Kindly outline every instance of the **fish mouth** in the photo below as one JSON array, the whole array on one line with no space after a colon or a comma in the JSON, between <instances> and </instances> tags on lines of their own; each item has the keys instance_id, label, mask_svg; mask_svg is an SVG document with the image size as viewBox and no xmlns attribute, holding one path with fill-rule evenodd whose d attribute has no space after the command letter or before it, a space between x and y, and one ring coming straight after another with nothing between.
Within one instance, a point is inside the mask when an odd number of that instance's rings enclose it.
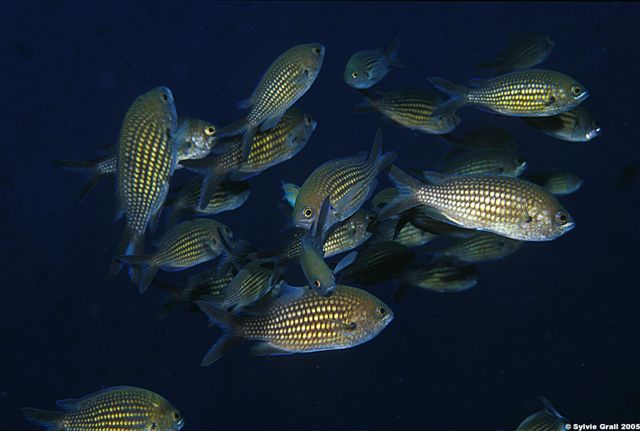
<instances>
[{"instance_id":1,"label":"fish mouth","mask_svg":"<svg viewBox=\"0 0 640 431\"><path fill-rule=\"evenodd\" d=\"M576 224L574 220L571 220L565 224L561 226L561 230L563 234L568 232L572 230L576 227Z\"/></svg>"},{"instance_id":2,"label":"fish mouth","mask_svg":"<svg viewBox=\"0 0 640 431\"><path fill-rule=\"evenodd\" d=\"M586 133L585 137L590 140L596 137L601 134L602 129L600 128L602 127L596 127Z\"/></svg>"},{"instance_id":3,"label":"fish mouth","mask_svg":"<svg viewBox=\"0 0 640 431\"><path fill-rule=\"evenodd\" d=\"M582 102L584 101L590 96L589 92L585 90L584 92L583 92L578 96L574 99L578 102Z\"/></svg>"}]
</instances>

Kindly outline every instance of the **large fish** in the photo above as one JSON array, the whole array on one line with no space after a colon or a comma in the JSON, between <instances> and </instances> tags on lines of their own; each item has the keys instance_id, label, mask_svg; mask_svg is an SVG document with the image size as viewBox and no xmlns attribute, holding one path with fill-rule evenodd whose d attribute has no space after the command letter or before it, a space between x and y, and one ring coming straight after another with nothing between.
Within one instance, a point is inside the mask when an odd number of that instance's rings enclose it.
<instances>
[{"instance_id":1,"label":"large fish","mask_svg":"<svg viewBox=\"0 0 640 431\"><path fill-rule=\"evenodd\" d=\"M423 183L413 178L393 165L388 176L400 191L400 195L380 211L379 218L383 220L402 211L421 205L427 206L432 217L459 227L491 232L517 240L530 241L546 241L555 239L573 229L575 225L573 218L557 199L536 184L517 178L501 176L477 175L450 176L436 173L426 174L427 183Z\"/></svg>"},{"instance_id":2,"label":"large fish","mask_svg":"<svg viewBox=\"0 0 640 431\"><path fill-rule=\"evenodd\" d=\"M396 152L388 152L382 155L382 132L378 130L369 155L358 155L331 160L316 168L302 185L296 199L292 217L294 226L309 230L319 213L320 207L325 198L329 197L331 209L326 226L322 227L325 231L336 223L349 217L359 209L372 193L377 183L377 175L393 162L396 156Z\"/></svg>"},{"instance_id":3,"label":"large fish","mask_svg":"<svg viewBox=\"0 0 640 431\"><path fill-rule=\"evenodd\" d=\"M105 389L78 399L66 399L57 401L56 405L64 411L48 411L30 408L21 408L23 415L30 421L44 427L49 431L95 431L99 430L118 431L179 431L184 425L184 419L180 412L168 401L163 397L146 389L124 386L118 386Z\"/></svg>"},{"instance_id":4,"label":"large fish","mask_svg":"<svg viewBox=\"0 0 640 431\"><path fill-rule=\"evenodd\" d=\"M177 127L177 115L173 95L167 87L158 87L138 97L126 113L121 129L117 149L117 178L118 218L124 213L126 221L125 230L115 253L115 257L127 254L138 254L142 252L145 234L149 226L154 226L157 222L169 188L169 181L177 163L177 152L173 140ZM122 264L114 259L110 271L111 277L120 271Z\"/></svg>"},{"instance_id":5,"label":"large fish","mask_svg":"<svg viewBox=\"0 0 640 431\"><path fill-rule=\"evenodd\" d=\"M258 315L247 317L238 316L220 309L207 302L198 300L198 304L214 323L220 325L225 332L212 347L202 360L201 365L206 366L213 363L236 346L246 340L259 342L252 351L258 355L279 355L351 348L373 339L393 320L393 312L385 303L367 292L353 287L339 285L331 297L322 297L306 287L295 287L284 285L281 290L281 297L267 305Z\"/></svg>"}]
</instances>

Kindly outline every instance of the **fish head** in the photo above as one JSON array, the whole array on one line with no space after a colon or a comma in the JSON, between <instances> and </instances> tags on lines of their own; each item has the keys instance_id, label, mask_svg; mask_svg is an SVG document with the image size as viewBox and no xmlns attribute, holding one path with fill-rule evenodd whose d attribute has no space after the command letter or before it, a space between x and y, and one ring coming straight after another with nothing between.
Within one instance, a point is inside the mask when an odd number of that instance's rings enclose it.
<instances>
[{"instance_id":1,"label":"fish head","mask_svg":"<svg viewBox=\"0 0 640 431\"><path fill-rule=\"evenodd\" d=\"M295 48L301 51L299 66L299 71L301 74L301 82L305 83L307 88L315 81L321 69L325 55L325 46L319 43L312 43L299 46Z\"/></svg>"},{"instance_id":2,"label":"fish head","mask_svg":"<svg viewBox=\"0 0 640 431\"><path fill-rule=\"evenodd\" d=\"M143 105L143 110L147 113L153 115L159 123L166 127L171 134L176 133L177 119L177 113L172 92L168 87L163 86L159 86L138 97L134 103Z\"/></svg>"},{"instance_id":3,"label":"fish head","mask_svg":"<svg viewBox=\"0 0 640 431\"><path fill-rule=\"evenodd\" d=\"M375 217L373 213L364 209L360 209L352 216L345 221L347 230L347 239L350 246L354 248L363 243L372 236L374 229L372 229L375 221Z\"/></svg>"},{"instance_id":4,"label":"fish head","mask_svg":"<svg viewBox=\"0 0 640 431\"><path fill-rule=\"evenodd\" d=\"M301 189L296 198L292 214L293 226L307 230L310 230L314 222L318 216L318 205L314 205L310 200L304 198L303 195L301 199Z\"/></svg>"},{"instance_id":5,"label":"fish head","mask_svg":"<svg viewBox=\"0 0 640 431\"><path fill-rule=\"evenodd\" d=\"M568 77L559 81L559 85L555 86L551 91L549 97L549 112L555 114L560 114L584 102L589 96L589 92L584 85L573 79Z\"/></svg>"},{"instance_id":6,"label":"fish head","mask_svg":"<svg viewBox=\"0 0 640 431\"><path fill-rule=\"evenodd\" d=\"M579 120L574 133L574 137L582 141L589 141L600 135L602 130L593 117L590 113L587 112L579 116ZM581 112L585 112L585 110Z\"/></svg>"},{"instance_id":7,"label":"fish head","mask_svg":"<svg viewBox=\"0 0 640 431\"><path fill-rule=\"evenodd\" d=\"M346 321L355 323L354 338L354 344L365 342L373 338L381 332L394 318L394 314L391 308L381 300L365 291L359 291L356 296L358 297L354 304L349 310L346 317Z\"/></svg>"},{"instance_id":8,"label":"fish head","mask_svg":"<svg viewBox=\"0 0 640 431\"><path fill-rule=\"evenodd\" d=\"M521 176L526 169L528 165L527 161L519 156L515 155L511 158L510 175L517 177Z\"/></svg>"},{"instance_id":9,"label":"fish head","mask_svg":"<svg viewBox=\"0 0 640 431\"><path fill-rule=\"evenodd\" d=\"M182 429L185 423L184 418L180 412L168 402L164 400L155 404L155 408L149 417L149 422L145 430L146 431L178 431Z\"/></svg>"},{"instance_id":10,"label":"fish head","mask_svg":"<svg viewBox=\"0 0 640 431\"><path fill-rule=\"evenodd\" d=\"M561 236L575 228L575 221L571 215L557 200L554 196L547 194L544 198L533 204L527 211L528 215L524 223L524 230L528 239L536 241L546 241L555 239Z\"/></svg>"},{"instance_id":11,"label":"fish head","mask_svg":"<svg viewBox=\"0 0 640 431\"><path fill-rule=\"evenodd\" d=\"M206 157L217 142L217 139L213 137L217 129L216 126L204 120L192 118L183 121L176 135L176 142L178 150L178 160L200 159Z\"/></svg>"},{"instance_id":12,"label":"fish head","mask_svg":"<svg viewBox=\"0 0 640 431\"><path fill-rule=\"evenodd\" d=\"M366 65L357 54L354 54L347 64L344 73L343 78L346 84L357 89L365 89L370 88L373 84L371 80L371 74Z\"/></svg>"}]
</instances>

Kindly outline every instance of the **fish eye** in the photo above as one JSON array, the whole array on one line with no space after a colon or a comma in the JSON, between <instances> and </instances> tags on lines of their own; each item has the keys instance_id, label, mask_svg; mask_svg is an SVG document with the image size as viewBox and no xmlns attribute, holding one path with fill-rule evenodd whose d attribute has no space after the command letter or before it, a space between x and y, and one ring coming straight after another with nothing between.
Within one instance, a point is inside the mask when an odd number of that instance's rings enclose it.
<instances>
[{"instance_id":1,"label":"fish eye","mask_svg":"<svg viewBox=\"0 0 640 431\"><path fill-rule=\"evenodd\" d=\"M150 430L153 431L157 429L157 425L155 422L151 424Z\"/></svg>"},{"instance_id":2,"label":"fish eye","mask_svg":"<svg viewBox=\"0 0 640 431\"><path fill-rule=\"evenodd\" d=\"M314 280L313 284L316 288L320 288L321 287L321 283L320 280L316 280L318 279Z\"/></svg>"},{"instance_id":3,"label":"fish eye","mask_svg":"<svg viewBox=\"0 0 640 431\"><path fill-rule=\"evenodd\" d=\"M384 307L381 307L377 309L378 313L382 316L386 315L387 311Z\"/></svg>"},{"instance_id":4,"label":"fish eye","mask_svg":"<svg viewBox=\"0 0 640 431\"><path fill-rule=\"evenodd\" d=\"M559 211L556 215L556 220L560 225L564 225L568 223L569 219L569 217L567 213L563 211Z\"/></svg>"},{"instance_id":5,"label":"fish eye","mask_svg":"<svg viewBox=\"0 0 640 431\"><path fill-rule=\"evenodd\" d=\"M178 421L182 418L181 417L180 413L176 412L174 414L174 418L177 422Z\"/></svg>"},{"instance_id":6,"label":"fish eye","mask_svg":"<svg viewBox=\"0 0 640 431\"><path fill-rule=\"evenodd\" d=\"M310 116L309 115L305 115L304 120L306 125L309 126L312 124L312 120Z\"/></svg>"},{"instance_id":7,"label":"fish eye","mask_svg":"<svg viewBox=\"0 0 640 431\"><path fill-rule=\"evenodd\" d=\"M316 47L314 50L314 52L318 55L320 55L322 51L320 47Z\"/></svg>"},{"instance_id":8,"label":"fish eye","mask_svg":"<svg viewBox=\"0 0 640 431\"><path fill-rule=\"evenodd\" d=\"M310 208L308 207L303 210L303 215L307 218L311 218L311 217L313 214L313 210Z\"/></svg>"},{"instance_id":9,"label":"fish eye","mask_svg":"<svg viewBox=\"0 0 640 431\"><path fill-rule=\"evenodd\" d=\"M354 71L355 72L352 72L351 76L355 79L356 77L357 79L359 75L358 72Z\"/></svg>"},{"instance_id":10,"label":"fish eye","mask_svg":"<svg viewBox=\"0 0 640 431\"><path fill-rule=\"evenodd\" d=\"M582 93L582 89L578 86L575 86L571 88L572 93L577 96L578 96Z\"/></svg>"},{"instance_id":11,"label":"fish eye","mask_svg":"<svg viewBox=\"0 0 640 431\"><path fill-rule=\"evenodd\" d=\"M548 99L548 104L550 105L556 102L556 97L552 95L550 95Z\"/></svg>"},{"instance_id":12,"label":"fish eye","mask_svg":"<svg viewBox=\"0 0 640 431\"><path fill-rule=\"evenodd\" d=\"M169 98L167 94L165 93L162 94L162 99L166 102L168 102Z\"/></svg>"},{"instance_id":13,"label":"fish eye","mask_svg":"<svg viewBox=\"0 0 640 431\"><path fill-rule=\"evenodd\" d=\"M211 126L207 127L206 127L204 131L207 136L211 136L212 135L215 133L215 128Z\"/></svg>"}]
</instances>

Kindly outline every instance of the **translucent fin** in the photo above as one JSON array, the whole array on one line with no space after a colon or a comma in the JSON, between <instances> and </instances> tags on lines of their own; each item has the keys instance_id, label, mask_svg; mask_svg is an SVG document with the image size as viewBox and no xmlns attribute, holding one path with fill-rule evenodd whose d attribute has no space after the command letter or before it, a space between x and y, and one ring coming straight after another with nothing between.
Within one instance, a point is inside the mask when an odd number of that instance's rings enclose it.
<instances>
[{"instance_id":1,"label":"translucent fin","mask_svg":"<svg viewBox=\"0 0 640 431\"><path fill-rule=\"evenodd\" d=\"M289 355L295 353L293 352L287 351L279 348L267 342L260 342L251 348L251 353L256 356L264 356L285 355Z\"/></svg>"},{"instance_id":2,"label":"translucent fin","mask_svg":"<svg viewBox=\"0 0 640 431\"><path fill-rule=\"evenodd\" d=\"M218 138L237 135L242 135L246 131L248 124L247 119L243 117L243 119L217 130L212 136Z\"/></svg>"},{"instance_id":3,"label":"translucent fin","mask_svg":"<svg viewBox=\"0 0 640 431\"><path fill-rule=\"evenodd\" d=\"M153 262L153 256L147 255L124 255L117 258L120 261L142 271L141 278L137 281L139 293L141 294L145 293L159 269L159 266Z\"/></svg>"},{"instance_id":4,"label":"translucent fin","mask_svg":"<svg viewBox=\"0 0 640 431\"><path fill-rule=\"evenodd\" d=\"M64 412L49 411L24 407L20 409L25 419L33 423L44 427L48 431L63 431L64 427L62 423L62 420L65 414Z\"/></svg>"},{"instance_id":5,"label":"translucent fin","mask_svg":"<svg viewBox=\"0 0 640 431\"><path fill-rule=\"evenodd\" d=\"M433 86L449 95L450 98L439 105L434 111L432 115L433 117L437 117L450 114L468 104L468 98L469 88L449 81L442 78L433 77L428 79Z\"/></svg>"},{"instance_id":6,"label":"translucent fin","mask_svg":"<svg viewBox=\"0 0 640 431\"><path fill-rule=\"evenodd\" d=\"M99 173L96 168L98 161L61 160L55 160L51 163L55 166L71 170L79 173L87 177L78 198L77 199L75 205L79 205L80 203L86 196L98 183L106 174Z\"/></svg>"},{"instance_id":7,"label":"translucent fin","mask_svg":"<svg viewBox=\"0 0 640 431\"><path fill-rule=\"evenodd\" d=\"M406 64L399 58L398 53L400 45L401 45L402 39L400 35L397 35L391 43L386 50L385 54L388 60L390 65L401 68L407 68Z\"/></svg>"},{"instance_id":8,"label":"translucent fin","mask_svg":"<svg viewBox=\"0 0 640 431\"><path fill-rule=\"evenodd\" d=\"M543 405L546 410L551 414L567 422L570 422L565 417L558 412L547 398L543 396L538 397L538 399Z\"/></svg>"},{"instance_id":9,"label":"translucent fin","mask_svg":"<svg viewBox=\"0 0 640 431\"><path fill-rule=\"evenodd\" d=\"M280 116L271 117L267 119L260 124L260 131L265 132L263 131L269 130L276 126L280 121L283 115L278 115Z\"/></svg>"},{"instance_id":10,"label":"translucent fin","mask_svg":"<svg viewBox=\"0 0 640 431\"><path fill-rule=\"evenodd\" d=\"M485 86L487 83L487 79L481 78L473 78L468 80L468 85L471 87L475 88L479 88Z\"/></svg>"},{"instance_id":11,"label":"translucent fin","mask_svg":"<svg viewBox=\"0 0 640 431\"><path fill-rule=\"evenodd\" d=\"M447 178L447 174L443 174L433 171L429 171L427 170L422 172L422 175L426 182L430 184L436 185L440 184Z\"/></svg>"},{"instance_id":12,"label":"translucent fin","mask_svg":"<svg viewBox=\"0 0 640 431\"><path fill-rule=\"evenodd\" d=\"M122 268L122 262L116 260L116 257L131 254L138 254L143 251L144 243L144 237L142 236L135 235L131 229L127 226L124 230L123 234L115 252L109 272L109 277L112 277L118 274Z\"/></svg>"},{"instance_id":13,"label":"translucent fin","mask_svg":"<svg viewBox=\"0 0 640 431\"><path fill-rule=\"evenodd\" d=\"M382 221L392 217L408 209L422 204L415 199L414 191L424 186L424 184L405 173L394 165L392 165L389 173L389 177L391 181L398 190L398 195L388 204L381 209L378 214L378 220Z\"/></svg>"},{"instance_id":14,"label":"translucent fin","mask_svg":"<svg viewBox=\"0 0 640 431\"><path fill-rule=\"evenodd\" d=\"M202 360L201 366L208 366L215 362L227 353L244 341L244 337L240 333L244 319L219 308L209 302L200 300L195 302L200 308L209 318L211 322L217 324L223 330L223 334L209 350Z\"/></svg>"},{"instance_id":15,"label":"translucent fin","mask_svg":"<svg viewBox=\"0 0 640 431\"><path fill-rule=\"evenodd\" d=\"M353 251L344 257L343 257L335 267L333 271L335 275L350 265L356 260L358 253L357 251Z\"/></svg>"}]
</instances>

